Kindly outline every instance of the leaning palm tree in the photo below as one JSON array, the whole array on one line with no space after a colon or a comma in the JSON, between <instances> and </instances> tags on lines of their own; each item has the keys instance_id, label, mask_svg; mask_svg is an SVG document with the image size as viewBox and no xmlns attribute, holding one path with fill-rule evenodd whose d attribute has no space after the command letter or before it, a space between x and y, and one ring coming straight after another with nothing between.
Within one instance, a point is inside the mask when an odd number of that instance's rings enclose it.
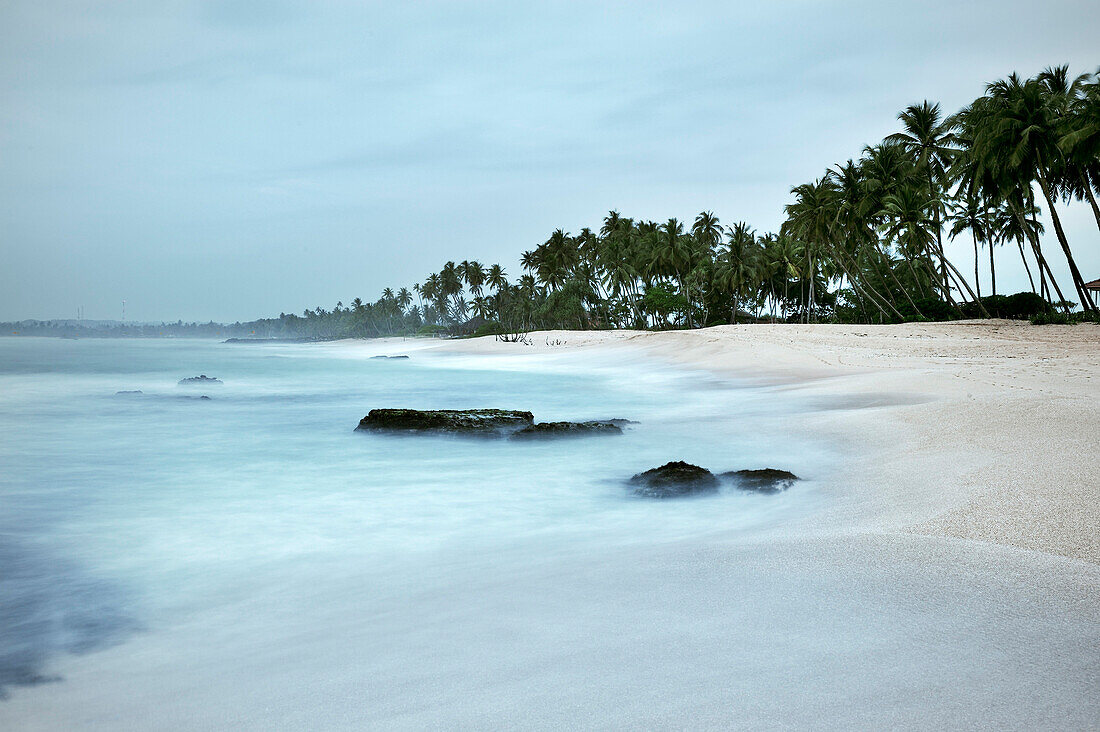
<instances>
[{"instance_id":1,"label":"leaning palm tree","mask_svg":"<svg viewBox=\"0 0 1100 732\"><path fill-rule=\"evenodd\" d=\"M780 229L780 236L788 236L802 243L800 268L803 280L808 283L803 311L807 323L812 319L812 311L822 256L831 256L861 298L868 300L886 319L903 318L888 296L879 293L860 268L858 260L841 245L837 222L840 218L840 200L837 185L826 176L811 183L795 186L791 191L796 197L795 202L785 206L786 219ZM876 195L881 181L869 179Z\"/></svg>"},{"instance_id":2,"label":"leaning palm tree","mask_svg":"<svg viewBox=\"0 0 1100 732\"><path fill-rule=\"evenodd\" d=\"M897 143L909 153L925 181L928 193L934 203L932 223L936 239L936 250L940 259L941 280L946 284L948 275L942 240L941 206L948 168L957 152L953 121L942 117L939 104L926 100L918 105L911 105L898 115L905 131L889 135L885 141Z\"/></svg>"},{"instance_id":3,"label":"leaning palm tree","mask_svg":"<svg viewBox=\"0 0 1100 732\"><path fill-rule=\"evenodd\" d=\"M1023 80L1015 74L987 86L987 96L976 102L978 109L973 146L975 153L985 158L1005 176L1014 178L1027 188L1033 181L1039 184L1058 240L1065 256L1082 306L1086 310L1097 310L1088 293L1065 234L1055 203L1055 184L1061 174L1058 126L1058 111L1064 100L1038 79Z\"/></svg>"},{"instance_id":4,"label":"leaning palm tree","mask_svg":"<svg viewBox=\"0 0 1100 732\"><path fill-rule=\"evenodd\" d=\"M1075 85L1077 93L1071 98L1068 108L1062 118L1058 146L1071 172L1065 176L1063 184L1074 197L1088 200L1098 227L1100 229L1100 209L1095 191L1100 191L1100 70L1093 74L1077 78Z\"/></svg>"}]
</instances>

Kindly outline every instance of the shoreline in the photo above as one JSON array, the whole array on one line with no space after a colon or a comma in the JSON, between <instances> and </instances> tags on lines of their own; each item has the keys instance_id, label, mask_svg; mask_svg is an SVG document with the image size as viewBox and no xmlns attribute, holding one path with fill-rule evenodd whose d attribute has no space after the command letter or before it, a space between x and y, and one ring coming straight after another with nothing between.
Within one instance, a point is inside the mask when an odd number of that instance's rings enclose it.
<instances>
[{"instance_id":1,"label":"shoreline","mask_svg":"<svg viewBox=\"0 0 1100 732\"><path fill-rule=\"evenodd\" d=\"M1034 326L1018 321L986 320L892 325L729 325L689 331L550 331L531 333L531 345L498 342L492 337L446 341L389 339L334 342L369 354L426 351L440 354L501 356L583 352L601 354L625 348L670 365L758 383L797 394L811 406L797 427L832 440L848 453L847 475L828 486L839 502L825 521L840 531L884 532L980 541L1100 564L1100 483L1094 479L1096 435L1100 434L1100 326Z\"/></svg>"}]
</instances>

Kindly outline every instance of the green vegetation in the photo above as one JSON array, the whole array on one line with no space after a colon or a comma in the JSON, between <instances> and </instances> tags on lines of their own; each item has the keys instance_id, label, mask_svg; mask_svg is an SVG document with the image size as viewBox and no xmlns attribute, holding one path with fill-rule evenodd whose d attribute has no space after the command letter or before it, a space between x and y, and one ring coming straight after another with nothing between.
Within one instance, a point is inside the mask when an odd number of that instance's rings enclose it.
<instances>
[{"instance_id":1,"label":"green vegetation","mask_svg":"<svg viewBox=\"0 0 1100 732\"><path fill-rule=\"evenodd\" d=\"M1073 290L1084 311L1095 312L1060 222L1058 204L1075 199L1088 202L1100 228L1096 192L1100 184L1100 79L1094 74L1073 78L1060 66L1026 81L1014 75L989 85L986 94L950 118L929 102L913 105L899 115L902 130L865 149L860 157L832 167L815 181L795 186L780 231L760 234L744 221L725 227L711 211L701 212L690 225L672 218L662 223L608 214L597 231L587 227L574 234L558 229L543 244L522 254L523 275L512 283L498 264L485 269L478 261L449 262L412 289L419 300L402 311L407 319L450 327L476 322L462 333L522 332L539 328L688 327L758 320L860 322L878 323L970 317L1035 318L1071 307L1040 246L1041 216L1049 216L1071 274ZM1014 246L1027 272L1034 291L1006 297L997 294L992 247ZM943 239L969 234L975 251L975 270L971 281L946 257ZM981 297L980 249L988 249L991 293ZM392 312L394 299L386 293L374 308Z\"/></svg>"}]
</instances>

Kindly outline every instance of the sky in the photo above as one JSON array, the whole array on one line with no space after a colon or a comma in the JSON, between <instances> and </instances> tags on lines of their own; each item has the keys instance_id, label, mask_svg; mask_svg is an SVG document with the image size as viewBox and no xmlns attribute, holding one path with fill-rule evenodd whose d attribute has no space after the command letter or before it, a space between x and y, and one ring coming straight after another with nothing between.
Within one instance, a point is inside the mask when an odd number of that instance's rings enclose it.
<instances>
[{"instance_id":1,"label":"sky","mask_svg":"<svg viewBox=\"0 0 1100 732\"><path fill-rule=\"evenodd\" d=\"M778 229L791 186L811 180L897 129L897 112L927 97L953 113L1013 70L1031 76L1049 65L1068 63L1076 74L1100 67L1100 3L1092 2L684 2L385 2L220 0L207 2L0 0L0 319L76 317L118 319L125 299L127 320L248 320L377 296L383 287L411 286L448 260L498 262L517 277L521 252L544 242L553 229L597 228L610 208L639 219L691 218L711 209L727 224L743 219L762 232ZM1068 238L1086 279L1100 277L1100 234L1087 205L1061 207ZM998 250L998 291L1028 289L1018 255ZM1073 291L1055 238L1043 244L1065 290ZM949 250L962 272L974 271L969 242L959 240Z\"/></svg>"}]
</instances>

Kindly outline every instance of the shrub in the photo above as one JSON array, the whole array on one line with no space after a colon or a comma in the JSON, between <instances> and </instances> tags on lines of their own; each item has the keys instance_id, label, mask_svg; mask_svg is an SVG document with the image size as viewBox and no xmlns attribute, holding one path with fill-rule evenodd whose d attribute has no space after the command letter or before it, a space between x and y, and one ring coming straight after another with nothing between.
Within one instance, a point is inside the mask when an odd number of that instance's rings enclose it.
<instances>
[{"instance_id":1,"label":"shrub","mask_svg":"<svg viewBox=\"0 0 1100 732\"><path fill-rule=\"evenodd\" d=\"M500 323L493 321L489 321L479 326L471 335L471 337L480 337L500 334L504 332Z\"/></svg>"},{"instance_id":2,"label":"shrub","mask_svg":"<svg viewBox=\"0 0 1100 732\"><path fill-rule=\"evenodd\" d=\"M957 313L954 308L945 301L937 298L925 297L914 300L916 310L908 301L897 304L897 309L906 321L936 321L951 320L957 318Z\"/></svg>"},{"instance_id":3,"label":"shrub","mask_svg":"<svg viewBox=\"0 0 1100 732\"><path fill-rule=\"evenodd\" d=\"M981 303L989 313L990 317L1025 320L1041 314L1054 313L1053 307L1041 297L1033 292L1021 292L1007 296L1001 295L981 297ZM984 317L977 303L969 302L962 305L963 314L969 318L977 318Z\"/></svg>"},{"instance_id":4,"label":"shrub","mask_svg":"<svg viewBox=\"0 0 1100 732\"><path fill-rule=\"evenodd\" d=\"M1062 324L1070 324L1075 322L1069 314L1054 312L1035 313L1030 318L1030 322L1035 325Z\"/></svg>"},{"instance_id":5,"label":"shrub","mask_svg":"<svg viewBox=\"0 0 1100 732\"><path fill-rule=\"evenodd\" d=\"M1030 323L1037 325L1060 324L1100 323L1100 314L1092 312L1060 313L1052 310L1046 313L1041 313L1031 316Z\"/></svg>"}]
</instances>

